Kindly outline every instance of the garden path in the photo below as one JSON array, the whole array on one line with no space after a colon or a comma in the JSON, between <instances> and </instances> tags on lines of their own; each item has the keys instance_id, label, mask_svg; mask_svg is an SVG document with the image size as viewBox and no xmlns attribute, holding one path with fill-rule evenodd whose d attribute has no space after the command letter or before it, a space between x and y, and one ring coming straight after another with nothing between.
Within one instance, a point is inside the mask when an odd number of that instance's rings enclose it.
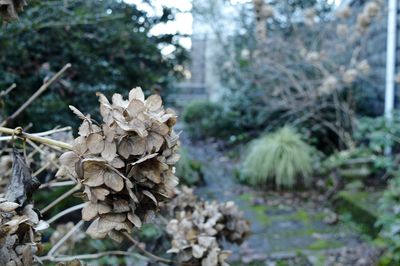
<instances>
[{"instance_id":1,"label":"garden path","mask_svg":"<svg viewBox=\"0 0 400 266\"><path fill-rule=\"evenodd\" d=\"M327 261L337 262L338 257L337 253L346 253L353 254L350 248L361 247L357 252L367 252L368 254L354 255L356 260L365 259L370 253L364 246L361 235L352 228L340 221L332 225L328 225L326 221L333 213L312 195L308 192L298 193L267 193L253 189L235 181L234 173L236 164L222 152L218 151L217 143L192 143L183 136L183 143L191 158L201 162L206 185L197 187L195 193L206 200L234 201L244 213L245 218L251 222L251 236L239 247L230 247L233 251L232 259L241 263L257 265L276 265L270 261L283 257L290 257L301 253L306 255L308 261L312 261L312 265L330 265ZM345 264L334 264L337 265L371 265L369 264Z\"/></svg>"}]
</instances>

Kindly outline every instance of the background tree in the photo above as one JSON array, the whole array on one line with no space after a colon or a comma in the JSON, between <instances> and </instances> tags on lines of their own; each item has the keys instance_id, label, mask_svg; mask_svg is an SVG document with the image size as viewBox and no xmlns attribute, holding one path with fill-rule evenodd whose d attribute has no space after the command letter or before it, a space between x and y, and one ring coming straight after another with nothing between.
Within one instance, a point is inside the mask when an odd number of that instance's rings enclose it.
<instances>
[{"instance_id":1,"label":"background tree","mask_svg":"<svg viewBox=\"0 0 400 266\"><path fill-rule=\"evenodd\" d=\"M20 117L20 123L32 122L35 130L48 129L56 124L70 124L77 121L70 114L64 112L69 104L77 105L85 112L92 110L97 104L97 100L92 97L94 91L100 91L110 96L110 92L124 92L129 88L140 86L146 91L163 88L160 94L165 94L170 82L181 76L172 66L182 63L186 58L186 52L178 43L176 36L172 35L151 36L149 32L154 26L174 19L175 10L164 8L163 13L160 17L152 17L133 6L120 1L109 0L101 1L90 0L66 1L48 1L31 1L18 22L9 24L0 29L0 88L7 88L11 83L16 83L18 87L5 100L5 107L8 114L22 103L43 83L41 82L68 62L73 66L59 83L54 86ZM168 58L162 55L159 47L164 45L174 45L176 49Z\"/></svg>"}]
</instances>

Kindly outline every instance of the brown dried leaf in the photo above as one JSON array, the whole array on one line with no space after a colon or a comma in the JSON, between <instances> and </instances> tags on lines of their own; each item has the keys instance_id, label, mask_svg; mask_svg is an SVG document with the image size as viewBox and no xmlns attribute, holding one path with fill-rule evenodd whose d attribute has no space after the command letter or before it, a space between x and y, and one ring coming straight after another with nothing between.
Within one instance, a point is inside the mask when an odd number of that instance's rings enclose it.
<instances>
[{"instance_id":1,"label":"brown dried leaf","mask_svg":"<svg viewBox=\"0 0 400 266\"><path fill-rule=\"evenodd\" d=\"M0 211L6 212L10 212L13 211L19 207L21 206L17 203L13 202L2 202L4 203L0 203Z\"/></svg>"},{"instance_id":2,"label":"brown dried leaf","mask_svg":"<svg viewBox=\"0 0 400 266\"><path fill-rule=\"evenodd\" d=\"M114 142L110 142L106 141L104 143L104 149L101 153L102 157L106 160L108 161L112 161L117 155L116 150L116 144Z\"/></svg>"},{"instance_id":3,"label":"brown dried leaf","mask_svg":"<svg viewBox=\"0 0 400 266\"><path fill-rule=\"evenodd\" d=\"M180 160L181 156L179 154L175 153L176 154L173 154L169 157L167 158L166 163L170 165L174 165Z\"/></svg>"},{"instance_id":4,"label":"brown dried leaf","mask_svg":"<svg viewBox=\"0 0 400 266\"><path fill-rule=\"evenodd\" d=\"M94 154L98 154L102 152L104 149L105 144L104 137L101 135L97 133L92 133L94 134L90 134L87 139L87 146L90 152Z\"/></svg>"},{"instance_id":5,"label":"brown dried leaf","mask_svg":"<svg viewBox=\"0 0 400 266\"><path fill-rule=\"evenodd\" d=\"M150 98L149 96L145 102L146 107L148 107L150 111L156 111L162 107L162 100L160 96L158 95L151 95Z\"/></svg>"},{"instance_id":6,"label":"brown dried leaf","mask_svg":"<svg viewBox=\"0 0 400 266\"><path fill-rule=\"evenodd\" d=\"M135 99L139 100L140 101L144 102L145 99L144 94L141 88L139 87L132 89L129 93L129 101L131 101Z\"/></svg>"},{"instance_id":7,"label":"brown dried leaf","mask_svg":"<svg viewBox=\"0 0 400 266\"><path fill-rule=\"evenodd\" d=\"M115 200L117 201L113 201L113 212L115 213L119 213L128 212L130 210L128 201L124 200Z\"/></svg>"},{"instance_id":8,"label":"brown dried leaf","mask_svg":"<svg viewBox=\"0 0 400 266\"><path fill-rule=\"evenodd\" d=\"M132 163L130 165L134 166L134 165L142 163L155 157L159 154L155 153L153 154L151 154L147 155Z\"/></svg>"},{"instance_id":9,"label":"brown dried leaf","mask_svg":"<svg viewBox=\"0 0 400 266\"><path fill-rule=\"evenodd\" d=\"M97 205L96 203L88 202L84 207L82 210L82 220L86 221L90 221L94 219L97 215L98 211L97 210Z\"/></svg>"},{"instance_id":10,"label":"brown dried leaf","mask_svg":"<svg viewBox=\"0 0 400 266\"><path fill-rule=\"evenodd\" d=\"M128 213L127 217L129 221L131 221L137 228L141 228L142 224L141 220L140 219L136 214L132 213Z\"/></svg>"},{"instance_id":11,"label":"brown dried leaf","mask_svg":"<svg viewBox=\"0 0 400 266\"><path fill-rule=\"evenodd\" d=\"M117 169L122 168L126 165L125 164L120 158L116 157L110 162L109 163L110 165Z\"/></svg>"},{"instance_id":12,"label":"brown dried leaf","mask_svg":"<svg viewBox=\"0 0 400 266\"><path fill-rule=\"evenodd\" d=\"M167 125L158 121L153 121L153 122L151 126L150 130L160 135L164 136L168 134L170 129L169 128Z\"/></svg>"},{"instance_id":13,"label":"brown dried leaf","mask_svg":"<svg viewBox=\"0 0 400 266\"><path fill-rule=\"evenodd\" d=\"M146 108L143 102L139 100L133 99L134 100L130 100L130 102L127 108L128 114L129 112L130 117L135 118L139 115L138 114L143 112L147 109Z\"/></svg>"},{"instance_id":14,"label":"brown dried leaf","mask_svg":"<svg viewBox=\"0 0 400 266\"><path fill-rule=\"evenodd\" d=\"M85 115L75 107L71 105L69 105L70 110L81 119L83 120L87 119Z\"/></svg>"},{"instance_id":15,"label":"brown dried leaf","mask_svg":"<svg viewBox=\"0 0 400 266\"><path fill-rule=\"evenodd\" d=\"M143 190L142 193L148 197L154 202L157 207L158 203L154 195L150 192L146 190Z\"/></svg>"},{"instance_id":16,"label":"brown dried leaf","mask_svg":"<svg viewBox=\"0 0 400 266\"><path fill-rule=\"evenodd\" d=\"M79 160L79 156L74 152L73 151L69 151L64 153L59 157L60 164L65 166L71 169L74 169L75 167L75 163Z\"/></svg>"},{"instance_id":17,"label":"brown dried leaf","mask_svg":"<svg viewBox=\"0 0 400 266\"><path fill-rule=\"evenodd\" d=\"M104 201L107 195L109 195L110 191L104 188L99 187L97 188L92 188L90 189L91 193L94 198L95 201L100 200L100 201Z\"/></svg>"},{"instance_id":18,"label":"brown dried leaf","mask_svg":"<svg viewBox=\"0 0 400 266\"><path fill-rule=\"evenodd\" d=\"M106 237L109 231L105 230L104 231L104 227L100 228L99 223L100 218L97 218L97 219L93 221L87 229L86 233L90 236L95 239L101 239ZM101 229L103 230L100 230Z\"/></svg>"},{"instance_id":19,"label":"brown dried leaf","mask_svg":"<svg viewBox=\"0 0 400 266\"><path fill-rule=\"evenodd\" d=\"M147 140L147 145L146 149L149 153L153 153L158 152L161 148L164 142L164 138L158 134L151 132L148 137Z\"/></svg>"},{"instance_id":20,"label":"brown dried leaf","mask_svg":"<svg viewBox=\"0 0 400 266\"><path fill-rule=\"evenodd\" d=\"M123 107L123 108L127 107L128 102L124 100L123 99L122 95L117 93L114 93L112 97L112 101L113 105L117 106L118 107Z\"/></svg>"},{"instance_id":21,"label":"brown dried leaf","mask_svg":"<svg viewBox=\"0 0 400 266\"><path fill-rule=\"evenodd\" d=\"M124 183L123 178L116 173L112 171L106 171L104 175L104 181L105 185L117 192L121 191L124 187Z\"/></svg>"},{"instance_id":22,"label":"brown dried leaf","mask_svg":"<svg viewBox=\"0 0 400 266\"><path fill-rule=\"evenodd\" d=\"M105 214L111 212L112 210L110 206L106 204L102 203L98 203L97 208L99 214Z\"/></svg>"},{"instance_id":23,"label":"brown dried leaf","mask_svg":"<svg viewBox=\"0 0 400 266\"><path fill-rule=\"evenodd\" d=\"M105 171L104 166L100 165L96 163L84 163L84 175L83 173L84 179L85 179L83 183L88 186L93 187L99 186L103 184L104 182L104 173Z\"/></svg>"}]
</instances>

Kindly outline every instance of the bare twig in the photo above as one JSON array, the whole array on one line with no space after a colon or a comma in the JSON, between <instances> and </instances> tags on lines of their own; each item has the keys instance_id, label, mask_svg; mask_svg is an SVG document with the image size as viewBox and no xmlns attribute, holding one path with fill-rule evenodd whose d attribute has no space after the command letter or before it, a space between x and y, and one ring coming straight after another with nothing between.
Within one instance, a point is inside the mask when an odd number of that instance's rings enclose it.
<instances>
[{"instance_id":1,"label":"bare twig","mask_svg":"<svg viewBox=\"0 0 400 266\"><path fill-rule=\"evenodd\" d=\"M2 97L8 94L15 88L16 88L16 84L14 82L13 84L3 91L0 92L0 97Z\"/></svg>"},{"instance_id":2,"label":"bare twig","mask_svg":"<svg viewBox=\"0 0 400 266\"><path fill-rule=\"evenodd\" d=\"M82 209L85 205L87 203L81 203L83 204L76 205L64 210L53 217L46 222L49 224L50 224L54 222L65 215L66 215L77 210L78 210Z\"/></svg>"},{"instance_id":3,"label":"bare twig","mask_svg":"<svg viewBox=\"0 0 400 266\"><path fill-rule=\"evenodd\" d=\"M139 257L143 259L145 259L145 257L140 256L141 255L135 253L124 251L104 251L106 252L101 252L93 254L86 254L67 256L63 255L57 256L48 256L40 257L36 258L40 261L44 261L61 262L76 260L87 260L98 259L102 257L109 256L124 256Z\"/></svg>"},{"instance_id":4,"label":"bare twig","mask_svg":"<svg viewBox=\"0 0 400 266\"><path fill-rule=\"evenodd\" d=\"M131 242L144 254L150 258L154 259L156 261L162 262L168 264L174 263L173 262L173 261L160 257L146 250L140 246L138 241L136 240L126 232L123 232L124 236Z\"/></svg>"},{"instance_id":5,"label":"bare twig","mask_svg":"<svg viewBox=\"0 0 400 266\"><path fill-rule=\"evenodd\" d=\"M72 150L72 145L64 142L53 140L54 139L45 138L26 133L21 130L23 129L19 127L15 129L6 128L4 127L0 127L0 133L11 135L22 138L29 139L36 142L41 143L46 145L59 147L65 149Z\"/></svg>"},{"instance_id":6,"label":"bare twig","mask_svg":"<svg viewBox=\"0 0 400 266\"><path fill-rule=\"evenodd\" d=\"M83 225L84 221L82 220L81 220L65 235L52 247L48 253L48 257L49 255L50 257L60 248L62 244L72 236L75 232L76 231Z\"/></svg>"},{"instance_id":7,"label":"bare twig","mask_svg":"<svg viewBox=\"0 0 400 266\"><path fill-rule=\"evenodd\" d=\"M69 186L74 185L77 183L74 181L63 181L61 182L49 182L45 184L43 184L38 188L40 189L56 187Z\"/></svg>"},{"instance_id":8,"label":"bare twig","mask_svg":"<svg viewBox=\"0 0 400 266\"><path fill-rule=\"evenodd\" d=\"M13 120L21 113L37 98L53 83L58 80L61 76L67 69L71 67L71 63L68 63L58 72L50 79L43 84L26 102L22 105L10 116L0 124L0 126L5 126L9 121Z\"/></svg>"},{"instance_id":9,"label":"bare twig","mask_svg":"<svg viewBox=\"0 0 400 266\"><path fill-rule=\"evenodd\" d=\"M66 192L55 200L53 201L47 206L40 211L43 214L52 208L60 202L69 196L76 192L80 190L81 186L81 185L79 182L78 184Z\"/></svg>"},{"instance_id":10,"label":"bare twig","mask_svg":"<svg viewBox=\"0 0 400 266\"><path fill-rule=\"evenodd\" d=\"M56 133L68 131L72 130L72 128L68 126L68 127L59 128L57 129L53 129L48 131L36 133L32 133L33 136L37 136L41 137L51 135ZM8 141L12 139L12 137L10 136L3 136L5 137L0 137L0 141Z\"/></svg>"}]
</instances>

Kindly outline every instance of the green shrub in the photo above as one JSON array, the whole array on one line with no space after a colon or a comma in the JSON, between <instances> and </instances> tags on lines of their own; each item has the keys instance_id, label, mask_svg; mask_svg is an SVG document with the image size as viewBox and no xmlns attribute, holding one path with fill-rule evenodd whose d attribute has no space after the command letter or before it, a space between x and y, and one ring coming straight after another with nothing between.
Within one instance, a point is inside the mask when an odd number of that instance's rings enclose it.
<instances>
[{"instance_id":1,"label":"green shrub","mask_svg":"<svg viewBox=\"0 0 400 266\"><path fill-rule=\"evenodd\" d=\"M354 178L360 178L373 177L388 171L393 168L393 162L391 158L375 153L369 148L363 147L365 148L355 148L334 153L328 157L322 162L321 166L318 170L319 175L328 175L333 172L337 171L336 172L343 177Z\"/></svg>"},{"instance_id":2,"label":"green shrub","mask_svg":"<svg viewBox=\"0 0 400 266\"><path fill-rule=\"evenodd\" d=\"M279 188L284 187L290 188L297 184L301 183L301 176L304 186L310 183L310 176L312 169L311 147L302 140L300 135L288 127L284 127L276 132L264 136L254 141L250 148L249 152L243 163L243 176L247 182L254 185L262 184L272 184Z\"/></svg>"},{"instance_id":3,"label":"green shrub","mask_svg":"<svg viewBox=\"0 0 400 266\"><path fill-rule=\"evenodd\" d=\"M388 145L392 146L395 151L399 150L400 146L400 140L398 136L400 136L400 112L394 112L392 121L388 122L384 116L374 117L376 118L366 117L361 118L357 121L356 128L354 134L354 138L356 142L359 146L367 147L376 153L383 153L384 149Z\"/></svg>"},{"instance_id":4,"label":"green shrub","mask_svg":"<svg viewBox=\"0 0 400 266\"><path fill-rule=\"evenodd\" d=\"M200 185L203 181L203 175L201 165L200 163L190 158L187 151L185 149L181 149L180 154L181 154L181 158L179 161L176 166L176 174L180 179L181 183L190 186L196 185Z\"/></svg>"},{"instance_id":5,"label":"green shrub","mask_svg":"<svg viewBox=\"0 0 400 266\"><path fill-rule=\"evenodd\" d=\"M398 266L400 262L400 195L400 178L396 177L391 180L388 187L385 192L383 196L380 200L379 217L376 226L381 229L380 235L384 238L388 248L387 256L389 254Z\"/></svg>"},{"instance_id":6,"label":"green shrub","mask_svg":"<svg viewBox=\"0 0 400 266\"><path fill-rule=\"evenodd\" d=\"M220 138L229 136L234 133L234 128L235 126L233 118L229 112L225 112L221 106L221 105L205 100L197 100L189 103L186 107L183 112L183 121L185 122L187 131L192 138L197 139L211 137L215 137Z\"/></svg>"}]
</instances>

